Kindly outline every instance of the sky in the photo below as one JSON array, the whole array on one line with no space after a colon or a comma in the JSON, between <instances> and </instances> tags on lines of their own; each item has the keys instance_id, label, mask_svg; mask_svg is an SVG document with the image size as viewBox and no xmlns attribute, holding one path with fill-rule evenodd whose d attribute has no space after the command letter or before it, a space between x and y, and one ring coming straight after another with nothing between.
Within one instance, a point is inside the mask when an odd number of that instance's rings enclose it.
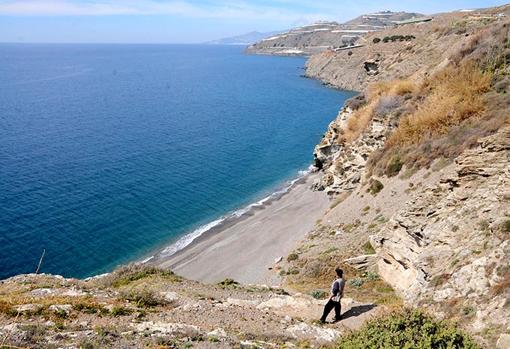
<instances>
[{"instance_id":1,"label":"sky","mask_svg":"<svg viewBox=\"0 0 510 349\"><path fill-rule=\"evenodd\" d=\"M410 0L406 1L386 0L373 1L361 0L0 0L0 42L37 43L198 43L253 31L267 32L286 29L320 20L333 20L342 22L366 13L385 10L415 12L430 14L456 10L495 6L504 4L509 1L487 0L432 0L424 1Z\"/></svg>"}]
</instances>

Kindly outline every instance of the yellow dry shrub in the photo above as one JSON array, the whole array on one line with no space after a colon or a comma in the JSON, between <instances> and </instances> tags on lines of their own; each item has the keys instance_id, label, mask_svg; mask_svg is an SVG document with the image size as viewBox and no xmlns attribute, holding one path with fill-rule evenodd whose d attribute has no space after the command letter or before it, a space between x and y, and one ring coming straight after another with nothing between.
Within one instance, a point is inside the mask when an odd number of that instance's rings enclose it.
<instances>
[{"instance_id":1,"label":"yellow dry shrub","mask_svg":"<svg viewBox=\"0 0 510 349\"><path fill-rule=\"evenodd\" d=\"M347 126L344 130L343 137L346 142L351 142L357 139L359 136L366 128L370 122L373 116L376 103L370 101L370 103L354 112L354 114L349 118L347 122Z\"/></svg>"},{"instance_id":2,"label":"yellow dry shrub","mask_svg":"<svg viewBox=\"0 0 510 349\"><path fill-rule=\"evenodd\" d=\"M390 95L401 96L411 93L414 93L416 90L416 86L412 81L408 80L395 80L392 85L390 92Z\"/></svg>"},{"instance_id":3,"label":"yellow dry shrub","mask_svg":"<svg viewBox=\"0 0 510 349\"><path fill-rule=\"evenodd\" d=\"M416 85L412 81L408 80L398 79L400 80L394 80L377 82L370 85L367 90L367 96L369 101L372 101L380 97L385 96L402 96L409 93L414 93L416 90Z\"/></svg>"},{"instance_id":4,"label":"yellow dry shrub","mask_svg":"<svg viewBox=\"0 0 510 349\"><path fill-rule=\"evenodd\" d=\"M449 129L467 119L478 116L485 110L485 102L482 94L490 89L491 74L484 73L472 63L466 63L459 67L448 67L424 83L423 88L426 92L427 96L424 101L413 114L401 120L399 126L390 137L387 143L389 147L395 145L416 144L429 137L447 133Z\"/></svg>"},{"instance_id":5,"label":"yellow dry shrub","mask_svg":"<svg viewBox=\"0 0 510 349\"><path fill-rule=\"evenodd\" d=\"M343 139L348 143L356 140L367 127L372 119L376 109L382 97L395 96L401 96L409 93L413 93L416 91L416 87L414 83L408 80L393 80L389 81L377 82L370 85L367 90L367 96L368 104L354 112L347 122L347 126L343 131Z\"/></svg>"}]
</instances>

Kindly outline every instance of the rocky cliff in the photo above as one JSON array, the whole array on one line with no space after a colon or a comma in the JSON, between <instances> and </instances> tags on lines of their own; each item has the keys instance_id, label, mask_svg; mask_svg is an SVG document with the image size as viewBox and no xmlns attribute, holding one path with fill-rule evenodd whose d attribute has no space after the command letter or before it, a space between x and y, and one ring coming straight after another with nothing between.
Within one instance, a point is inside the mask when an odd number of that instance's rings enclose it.
<instances>
[{"instance_id":1,"label":"rocky cliff","mask_svg":"<svg viewBox=\"0 0 510 349\"><path fill-rule=\"evenodd\" d=\"M379 233L371 237L379 258L377 265L380 275L398 290L407 302L427 307L443 317L468 323L472 332L500 333L508 331L510 323L510 267L510 145L510 127L506 127L491 136L480 139L477 147L468 150L455 160L455 165L441 176L439 183L424 188L416 192L406 206L395 214Z\"/></svg>"},{"instance_id":2,"label":"rocky cliff","mask_svg":"<svg viewBox=\"0 0 510 349\"><path fill-rule=\"evenodd\" d=\"M368 45L345 52L329 50L312 56L307 64L307 75L339 88L362 91L359 96L348 102L330 126L315 151L316 161L324 175L315 185L316 190L326 190L334 203L320 224L297 251L303 267L315 257L302 249L309 244L319 245L322 249L332 245L344 251L333 253L345 266L373 270L401 296L405 304L426 309L439 317L458 321L488 347L508 348L510 335L510 204L508 191L510 176L510 118L508 114L510 58L508 6L492 9L435 16L432 22L404 25L367 36ZM369 238L374 250L371 255L362 243ZM368 282L365 274L359 274L359 285ZM299 282L300 277L289 277L291 282ZM321 232L331 230L335 238ZM329 241L323 245L318 241Z\"/></svg>"}]
</instances>

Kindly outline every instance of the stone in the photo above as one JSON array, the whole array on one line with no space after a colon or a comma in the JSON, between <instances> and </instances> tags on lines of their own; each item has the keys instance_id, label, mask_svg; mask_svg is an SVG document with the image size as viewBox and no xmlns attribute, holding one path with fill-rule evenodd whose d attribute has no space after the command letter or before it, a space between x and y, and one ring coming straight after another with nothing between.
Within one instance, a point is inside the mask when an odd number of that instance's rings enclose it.
<instances>
[{"instance_id":1,"label":"stone","mask_svg":"<svg viewBox=\"0 0 510 349\"><path fill-rule=\"evenodd\" d=\"M161 334L173 336L187 336L192 337L197 336L203 334L200 328L196 326L184 324L147 321L148 322L142 322L137 324L133 324L134 328L139 332L147 333L152 334Z\"/></svg>"},{"instance_id":2,"label":"stone","mask_svg":"<svg viewBox=\"0 0 510 349\"><path fill-rule=\"evenodd\" d=\"M480 139L478 146L467 150L457 158L455 164L442 172L440 182L418 188L410 201L388 221L371 240L376 250L379 275L401 295L407 304L419 305L422 300L434 299L431 311L440 311L450 300L458 298L463 300L457 307L473 306L476 310L476 317L470 320L470 328L476 332L495 324L503 327L510 325L510 318L499 315L499 307L506 298L505 292L493 295L492 288L500 282L493 268L510 260L510 240L498 238L497 225L502 223L503 212L510 212L510 201L503 199L510 186L510 127L506 126L491 136Z\"/></svg>"},{"instance_id":3,"label":"stone","mask_svg":"<svg viewBox=\"0 0 510 349\"><path fill-rule=\"evenodd\" d=\"M324 328L316 326L310 325L304 322L298 322L300 323L290 326L286 330L289 334L295 338L312 338L316 341L320 343L333 342L341 336L341 332L331 328Z\"/></svg>"},{"instance_id":4,"label":"stone","mask_svg":"<svg viewBox=\"0 0 510 349\"><path fill-rule=\"evenodd\" d=\"M50 288L38 288L31 291L30 292L32 296L39 297L44 297L54 295L58 292L54 289Z\"/></svg>"},{"instance_id":5,"label":"stone","mask_svg":"<svg viewBox=\"0 0 510 349\"><path fill-rule=\"evenodd\" d=\"M498 349L510 349L510 334L501 334L497 342L496 347Z\"/></svg>"},{"instance_id":6,"label":"stone","mask_svg":"<svg viewBox=\"0 0 510 349\"><path fill-rule=\"evenodd\" d=\"M171 303L176 301L179 300L179 295L175 292L160 292L160 296L167 302Z\"/></svg>"},{"instance_id":7,"label":"stone","mask_svg":"<svg viewBox=\"0 0 510 349\"><path fill-rule=\"evenodd\" d=\"M88 293L78 289L72 288L62 293L62 296L73 297L78 297L87 296L88 294Z\"/></svg>"},{"instance_id":8,"label":"stone","mask_svg":"<svg viewBox=\"0 0 510 349\"><path fill-rule=\"evenodd\" d=\"M207 333L207 336L212 337L214 337L220 339L225 339L229 336L223 328L217 328Z\"/></svg>"},{"instance_id":9,"label":"stone","mask_svg":"<svg viewBox=\"0 0 510 349\"><path fill-rule=\"evenodd\" d=\"M344 260L345 263L359 270L367 270L369 267L374 266L377 260L377 256L378 255L375 254L371 255L363 255L351 258Z\"/></svg>"},{"instance_id":10,"label":"stone","mask_svg":"<svg viewBox=\"0 0 510 349\"><path fill-rule=\"evenodd\" d=\"M231 298L227 298L226 303L232 305L243 307L251 307L259 305L259 302L255 300L247 300Z\"/></svg>"},{"instance_id":11,"label":"stone","mask_svg":"<svg viewBox=\"0 0 510 349\"><path fill-rule=\"evenodd\" d=\"M241 341L240 344L240 348L243 349L263 349L267 347L262 344L267 344L269 343L250 341Z\"/></svg>"},{"instance_id":12,"label":"stone","mask_svg":"<svg viewBox=\"0 0 510 349\"><path fill-rule=\"evenodd\" d=\"M42 305L40 304L25 304L17 306L16 305L15 310L21 314L33 312L38 310L38 309L42 307Z\"/></svg>"},{"instance_id":13,"label":"stone","mask_svg":"<svg viewBox=\"0 0 510 349\"><path fill-rule=\"evenodd\" d=\"M49 310L55 313L60 313L65 312L63 313L68 314L70 313L72 309L72 305L68 304L56 304L58 305L53 305L49 306Z\"/></svg>"}]
</instances>

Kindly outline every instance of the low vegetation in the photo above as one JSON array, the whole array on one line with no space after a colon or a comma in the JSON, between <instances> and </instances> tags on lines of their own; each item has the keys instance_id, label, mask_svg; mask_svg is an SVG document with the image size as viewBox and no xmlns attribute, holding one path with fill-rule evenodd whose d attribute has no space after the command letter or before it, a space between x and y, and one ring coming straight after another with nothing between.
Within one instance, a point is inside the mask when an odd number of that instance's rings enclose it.
<instances>
[{"instance_id":1,"label":"low vegetation","mask_svg":"<svg viewBox=\"0 0 510 349\"><path fill-rule=\"evenodd\" d=\"M408 169L428 167L438 158L442 158L449 162L467 149L476 145L479 139L495 132L510 121L507 111L510 106L510 100L507 96L510 89L510 41L508 37L510 29L507 24L503 23L492 28L488 28L470 36L451 58L453 63L435 74L430 76L414 88L398 106L393 108L398 113L382 110L386 117L394 118L393 123L398 126L390 133L384 149L374 153L369 160L370 172L392 176L399 172L404 164ZM369 98L368 106L374 102ZM400 163L394 163L397 158Z\"/></svg>"},{"instance_id":2,"label":"low vegetation","mask_svg":"<svg viewBox=\"0 0 510 349\"><path fill-rule=\"evenodd\" d=\"M490 89L491 74L485 73L472 63L467 63L457 67L448 67L432 78L426 81L421 88L421 94L426 95L424 101L420 104L415 112L401 120L398 127L387 141L389 147L420 143L425 139L444 134L448 132L452 126L456 126L468 119L478 117L485 111L486 103L482 95Z\"/></svg>"},{"instance_id":3,"label":"low vegetation","mask_svg":"<svg viewBox=\"0 0 510 349\"><path fill-rule=\"evenodd\" d=\"M417 38L413 35L393 35L391 36L387 36L382 39L382 40L384 43L393 42L397 42L410 41L415 39Z\"/></svg>"},{"instance_id":4,"label":"low vegetation","mask_svg":"<svg viewBox=\"0 0 510 349\"><path fill-rule=\"evenodd\" d=\"M402 311L398 311L373 320L365 325L362 329L346 337L342 338L341 342L337 345L337 349L381 349L379 348L392 349L411 348L415 349L442 348L453 348L476 349L481 348L469 336L460 330L453 324L443 321L438 321L421 311L407 309Z\"/></svg>"},{"instance_id":5,"label":"low vegetation","mask_svg":"<svg viewBox=\"0 0 510 349\"><path fill-rule=\"evenodd\" d=\"M101 280L104 285L108 287L110 286L118 288L119 287L128 285L133 282L139 280L150 277L161 277L168 281L178 282L182 279L169 270L165 270L148 265L142 264L130 264L117 269L102 280Z\"/></svg>"},{"instance_id":6,"label":"low vegetation","mask_svg":"<svg viewBox=\"0 0 510 349\"><path fill-rule=\"evenodd\" d=\"M381 116L395 111L401 104L401 100L405 95L413 93L417 87L411 81L407 80L394 80L396 81L380 82L375 83L370 86L366 95L366 103L356 109L351 117L348 119L346 128L343 130L342 139L347 143L355 141L367 127L372 120L374 116Z\"/></svg>"},{"instance_id":7,"label":"low vegetation","mask_svg":"<svg viewBox=\"0 0 510 349\"><path fill-rule=\"evenodd\" d=\"M376 195L384 188L384 186L379 180L375 179L371 179L369 182L368 192L373 195L375 196Z\"/></svg>"},{"instance_id":8,"label":"low vegetation","mask_svg":"<svg viewBox=\"0 0 510 349\"><path fill-rule=\"evenodd\" d=\"M149 290L145 289L132 289L121 294L122 299L134 304L138 307L144 308L147 307L154 307L166 304L166 301L155 293Z\"/></svg>"}]
</instances>

